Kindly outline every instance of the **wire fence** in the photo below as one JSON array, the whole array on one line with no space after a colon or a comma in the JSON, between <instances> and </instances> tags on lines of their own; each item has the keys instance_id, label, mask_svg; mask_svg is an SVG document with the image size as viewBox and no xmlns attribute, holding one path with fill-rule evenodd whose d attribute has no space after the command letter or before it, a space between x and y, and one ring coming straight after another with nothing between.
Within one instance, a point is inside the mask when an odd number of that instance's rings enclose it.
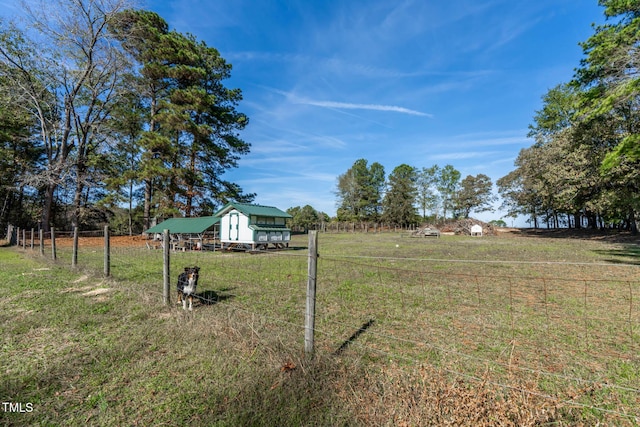
<instances>
[{"instance_id":1,"label":"wire fence","mask_svg":"<svg viewBox=\"0 0 640 427\"><path fill-rule=\"evenodd\" d=\"M353 352L374 362L387 363L391 360L405 364L434 366L456 376L486 383L488 374L493 384L608 415L630 423L640 423L640 280L637 266L586 263L512 262L325 254L320 246L316 282L316 346L319 352L338 354ZM266 252L256 255L227 252L171 252L170 274L175 279L185 266L201 266L198 296L202 306L214 304L226 311L243 310L282 330L288 345L303 347L308 252L303 247L286 251ZM153 249L143 237L129 239L128 247L111 242L109 249L110 276L161 303L163 291L163 251ZM105 274L104 232L80 233L75 255L72 233L43 236L44 256L49 257L49 246L56 240L55 258L57 263L71 265L77 256L76 267L93 274ZM41 247L39 236L30 237L27 231L19 246L34 253ZM534 388L520 389L520 385L532 381L538 385Z\"/></svg>"}]
</instances>

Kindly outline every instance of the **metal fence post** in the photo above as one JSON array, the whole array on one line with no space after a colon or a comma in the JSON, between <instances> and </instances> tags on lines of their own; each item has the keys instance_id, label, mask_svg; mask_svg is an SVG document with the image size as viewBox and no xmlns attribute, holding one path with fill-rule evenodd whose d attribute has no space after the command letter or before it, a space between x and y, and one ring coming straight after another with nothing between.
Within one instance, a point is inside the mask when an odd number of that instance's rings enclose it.
<instances>
[{"instance_id":1,"label":"metal fence post","mask_svg":"<svg viewBox=\"0 0 640 427\"><path fill-rule=\"evenodd\" d=\"M317 264L317 259L318 255L317 250L317 246L318 238L317 231L309 231L308 275L305 322L305 354L310 357L313 357L314 351L315 312L316 292Z\"/></svg>"}]
</instances>

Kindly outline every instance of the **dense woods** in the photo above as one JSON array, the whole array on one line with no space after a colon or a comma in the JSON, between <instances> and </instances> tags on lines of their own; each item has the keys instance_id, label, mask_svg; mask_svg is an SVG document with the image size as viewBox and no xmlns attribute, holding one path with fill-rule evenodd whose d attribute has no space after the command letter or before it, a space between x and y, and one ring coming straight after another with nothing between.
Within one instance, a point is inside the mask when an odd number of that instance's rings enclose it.
<instances>
[{"instance_id":1,"label":"dense woods","mask_svg":"<svg viewBox=\"0 0 640 427\"><path fill-rule=\"evenodd\" d=\"M28 27L0 21L0 227L10 223L25 228L76 227L93 228L107 223L120 232L139 232L148 227L153 217L208 215L228 201L253 201L256 194L246 194L236 183L224 180L224 171L237 167L239 159L250 151L250 144L242 140L239 133L248 125L248 117L236 110L243 96L240 89L226 87L223 82L231 76L231 67L216 50L189 34L176 33L157 13L134 9L127 0L71 0L44 3L24 9ZM638 55L640 36L640 0L600 0L607 22L594 28L593 36L582 42L583 58L570 81L561 82L542 96L542 107L534 113L528 134L534 144L519 153L512 172L494 182L484 174L463 177L453 165L398 165L387 176L383 164L360 159L336 179L336 221L379 222L404 226L444 218L462 218L500 206L511 217L525 216L533 227L617 227L635 231L640 201L640 133ZM327 215L308 206L291 208L295 226L306 230L311 224L330 220Z\"/></svg>"},{"instance_id":2,"label":"dense woods","mask_svg":"<svg viewBox=\"0 0 640 427\"><path fill-rule=\"evenodd\" d=\"M640 1L599 0L607 18L606 24L595 27L593 35L581 44L585 54L571 81L560 83L543 96L543 107L535 113L529 135L536 141L532 146L521 151L516 161L515 170L497 181L499 192L510 215L527 215L534 226L538 225L600 228L616 226L637 232L636 222L640 199L639 160L640 125L639 106L638 43L640 39Z\"/></svg>"},{"instance_id":3,"label":"dense woods","mask_svg":"<svg viewBox=\"0 0 640 427\"><path fill-rule=\"evenodd\" d=\"M172 31L161 17L152 12L135 10L124 0L74 0L43 4L25 10L30 28L28 32L13 24L2 23L0 30L0 188L0 224L12 223L24 227L76 226L87 227L110 223L121 231L138 232L149 226L151 217L192 216L212 213L216 207L230 200L251 201L255 195L244 193L238 185L223 179L223 171L236 166L241 155L248 153L250 147L237 133L247 125L249 118L235 109L242 97L240 89L228 89L222 82L230 76L231 67L216 50L190 35Z\"/></svg>"}]
</instances>

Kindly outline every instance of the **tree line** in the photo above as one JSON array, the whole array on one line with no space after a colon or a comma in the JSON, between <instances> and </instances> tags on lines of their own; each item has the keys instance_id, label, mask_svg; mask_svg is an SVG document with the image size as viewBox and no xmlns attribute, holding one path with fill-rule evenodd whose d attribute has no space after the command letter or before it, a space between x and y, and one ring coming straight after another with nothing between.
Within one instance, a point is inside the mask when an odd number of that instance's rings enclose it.
<instances>
[{"instance_id":1,"label":"tree line","mask_svg":"<svg viewBox=\"0 0 640 427\"><path fill-rule=\"evenodd\" d=\"M532 146L521 151L515 163L515 170L497 181L499 192L504 202L503 206L512 216L526 215L536 228L541 223L556 227L560 226L601 228L615 226L637 232L637 213L640 206L640 76L638 69L640 34L640 0L600 0L599 4L604 7L605 24L594 27L594 34L581 44L584 56L570 81L558 84L544 95L542 108L535 113L529 134L535 141Z\"/></svg>"},{"instance_id":2,"label":"tree line","mask_svg":"<svg viewBox=\"0 0 640 427\"><path fill-rule=\"evenodd\" d=\"M239 133L248 123L248 117L235 109L242 98L241 89L227 88L222 82L230 77L231 67L216 50L191 35L175 32L157 13L134 9L128 0L72 0L43 3L39 7L24 3L28 29L0 20L0 224L12 223L24 226L90 226L95 223L117 222L132 231L134 223L148 229L152 217L191 216L211 214L217 205L231 201L252 201L255 194L245 194L238 185L223 178L224 171L237 166L240 156L248 153L251 145L240 138Z\"/></svg>"},{"instance_id":3,"label":"tree line","mask_svg":"<svg viewBox=\"0 0 640 427\"><path fill-rule=\"evenodd\" d=\"M368 163L367 159L358 159L346 172L338 177L336 190L337 204L337 220L356 222L381 222L401 226L407 226L430 219L435 221L449 217L461 217L468 218L471 212L478 212L492 211L495 198L492 192L492 181L487 175L481 174L474 176L470 175L461 180L461 173L451 165L441 167L437 165L419 168L405 164L398 165L386 178L384 167L378 162Z\"/></svg>"}]
</instances>

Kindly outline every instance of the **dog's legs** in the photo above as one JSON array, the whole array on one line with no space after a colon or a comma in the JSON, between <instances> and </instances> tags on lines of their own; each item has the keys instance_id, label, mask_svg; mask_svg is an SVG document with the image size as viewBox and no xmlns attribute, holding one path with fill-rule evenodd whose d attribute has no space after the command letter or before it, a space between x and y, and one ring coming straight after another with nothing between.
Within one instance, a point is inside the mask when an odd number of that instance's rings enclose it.
<instances>
[{"instance_id":1,"label":"dog's legs","mask_svg":"<svg viewBox=\"0 0 640 427\"><path fill-rule=\"evenodd\" d=\"M187 301L187 297L183 297L182 302L183 306L183 310L186 310L187 309L186 305Z\"/></svg>"},{"instance_id":2,"label":"dog's legs","mask_svg":"<svg viewBox=\"0 0 640 427\"><path fill-rule=\"evenodd\" d=\"M180 303L182 300L182 293L179 289L177 292L177 304L181 304Z\"/></svg>"},{"instance_id":3,"label":"dog's legs","mask_svg":"<svg viewBox=\"0 0 640 427\"><path fill-rule=\"evenodd\" d=\"M189 311L192 311L192 307L193 297L192 295L189 295Z\"/></svg>"}]
</instances>

